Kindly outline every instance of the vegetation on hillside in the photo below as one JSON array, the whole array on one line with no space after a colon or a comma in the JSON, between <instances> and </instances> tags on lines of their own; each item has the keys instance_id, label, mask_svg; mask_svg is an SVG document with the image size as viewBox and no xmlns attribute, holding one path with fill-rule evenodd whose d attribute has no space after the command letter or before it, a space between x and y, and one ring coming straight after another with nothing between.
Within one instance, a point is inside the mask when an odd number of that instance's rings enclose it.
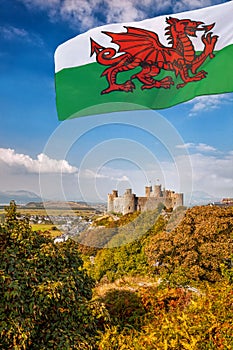
<instances>
[{"instance_id":1,"label":"vegetation on hillside","mask_svg":"<svg viewBox=\"0 0 233 350\"><path fill-rule=\"evenodd\" d=\"M233 346L233 287L233 207L223 208L205 206L190 208L185 213L182 207L172 213L159 210L141 214L136 217L130 215L122 216L117 220L109 220L105 217L97 228L98 234L91 234L95 229L88 231L88 237L83 234L82 245L71 240L57 245L42 233L33 232L26 219L22 220L16 212L15 206L13 202L7 209L5 223L0 225L0 281L1 285L0 304L1 323L0 328L0 349L52 349L141 350L231 350ZM101 237L101 247L96 245ZM85 246L90 241L91 247ZM106 231L108 236L104 237Z\"/></svg>"},{"instance_id":2,"label":"vegetation on hillside","mask_svg":"<svg viewBox=\"0 0 233 350\"><path fill-rule=\"evenodd\" d=\"M0 333L0 349L92 349L93 337L96 333L98 321L93 311L93 306L90 302L92 295L93 281L82 268L83 263L78 252L78 247L76 243L70 240L63 244L55 245L52 240L40 234L34 233L29 225L27 219L21 219L16 212L16 206L13 201L6 210L5 223L0 226L0 311L1 318ZM98 312L101 316L101 308Z\"/></svg>"},{"instance_id":3,"label":"vegetation on hillside","mask_svg":"<svg viewBox=\"0 0 233 350\"><path fill-rule=\"evenodd\" d=\"M91 275L98 281L105 277L111 282L119 278L127 275L134 276L138 274L142 275L147 275L150 271L147 257L145 253L145 244L151 236L161 231L165 226L165 221L163 217L159 217L155 224L147 231L141 235L142 226L138 225L136 226L132 236L129 239L130 243L121 244L128 241L125 238L126 230L125 232L121 232L110 241L118 242L119 244L110 248L108 247L110 244L105 248L98 251L95 257L95 263L91 266L90 271ZM142 217L144 218L148 216L158 214L153 212L154 213L148 213ZM134 237L140 237L137 239L131 240ZM129 220L129 214L126 219Z\"/></svg>"},{"instance_id":4,"label":"vegetation on hillside","mask_svg":"<svg viewBox=\"0 0 233 350\"><path fill-rule=\"evenodd\" d=\"M182 287L159 287L147 285L135 288L129 287L125 287L123 291L115 288L105 293L101 300L105 302L109 312L112 317L110 327L107 327L98 345L100 350L162 350L166 349L171 350L231 350L233 347L233 326L232 322L233 314L232 306L233 302L233 298L232 285L227 281L222 281L212 285L200 285L198 290L195 292L190 291Z\"/></svg>"},{"instance_id":5,"label":"vegetation on hillside","mask_svg":"<svg viewBox=\"0 0 233 350\"><path fill-rule=\"evenodd\" d=\"M91 274L100 282L96 289L96 294L101 289L99 300L104 303L111 317L111 327L106 329L99 345L99 349L146 349L172 349L176 350L233 349L233 306L232 278L233 256L233 207L223 208L203 206L188 209L184 215L183 207L172 213L172 217L166 213L160 216L148 231L141 235L134 235L137 239L113 248L105 248L98 251L95 258L95 264L90 267ZM120 237L114 236L114 241ZM115 282L106 284L106 281ZM136 279L138 283L132 283Z\"/></svg>"},{"instance_id":6,"label":"vegetation on hillside","mask_svg":"<svg viewBox=\"0 0 233 350\"><path fill-rule=\"evenodd\" d=\"M162 208L157 209L157 210L140 213L136 212L131 214L127 214L118 218L118 220L110 220L109 217L104 216L103 220L98 220L90 230L83 231L78 238L78 242L83 245L86 245L91 247L104 248L108 247L109 248L118 247L129 243L139 239L145 235L149 229L153 226L155 222L158 218L162 210Z\"/></svg>"},{"instance_id":7,"label":"vegetation on hillside","mask_svg":"<svg viewBox=\"0 0 233 350\"><path fill-rule=\"evenodd\" d=\"M230 261L230 257L233 251L233 207L224 208L207 206L195 207L187 210L185 216L179 225L173 230L169 232L162 231L152 237L146 247L146 254L151 265L156 267L155 271L176 283L188 283L193 280L216 282L221 278L221 268L222 264L228 265Z\"/></svg>"}]
</instances>

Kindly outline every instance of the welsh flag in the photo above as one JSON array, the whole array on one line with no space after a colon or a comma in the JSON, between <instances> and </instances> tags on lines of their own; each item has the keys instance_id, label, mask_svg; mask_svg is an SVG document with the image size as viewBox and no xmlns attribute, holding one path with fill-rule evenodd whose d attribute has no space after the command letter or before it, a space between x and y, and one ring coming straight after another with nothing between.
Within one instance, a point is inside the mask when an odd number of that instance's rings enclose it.
<instances>
[{"instance_id":1,"label":"welsh flag","mask_svg":"<svg viewBox=\"0 0 233 350\"><path fill-rule=\"evenodd\" d=\"M223 4L192 11L157 17L137 22L113 24L97 27L77 36L59 46L55 53L55 76L57 109L59 120L89 115L135 109L161 109L170 107L202 95L227 93L233 91L233 22L232 18L233 10L233 0Z\"/></svg>"}]
</instances>

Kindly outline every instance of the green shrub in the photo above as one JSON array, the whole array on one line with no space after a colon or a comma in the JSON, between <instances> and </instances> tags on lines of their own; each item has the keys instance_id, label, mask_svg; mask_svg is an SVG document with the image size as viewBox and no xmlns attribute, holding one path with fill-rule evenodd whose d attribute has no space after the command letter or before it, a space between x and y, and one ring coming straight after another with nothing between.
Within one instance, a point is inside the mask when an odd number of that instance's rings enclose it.
<instances>
[{"instance_id":1,"label":"green shrub","mask_svg":"<svg viewBox=\"0 0 233 350\"><path fill-rule=\"evenodd\" d=\"M136 292L130 290L124 289L109 289L105 294L105 295L99 300L104 303L109 313L112 325L119 326L121 329L128 326L134 327L136 329L140 328L142 324L142 317L146 312L143 305L141 298L137 294Z\"/></svg>"},{"instance_id":2,"label":"green shrub","mask_svg":"<svg viewBox=\"0 0 233 350\"><path fill-rule=\"evenodd\" d=\"M92 336L96 334L98 323L97 318L94 314L89 301L92 295L93 282L82 268L83 263L78 252L78 247L76 243L69 240L65 243L55 244L50 239L32 232L27 219L21 218L16 212L16 205L12 202L6 210L5 223L0 226L0 315L1 319L0 332L0 349L7 349L94 349L95 343Z\"/></svg>"}]
</instances>

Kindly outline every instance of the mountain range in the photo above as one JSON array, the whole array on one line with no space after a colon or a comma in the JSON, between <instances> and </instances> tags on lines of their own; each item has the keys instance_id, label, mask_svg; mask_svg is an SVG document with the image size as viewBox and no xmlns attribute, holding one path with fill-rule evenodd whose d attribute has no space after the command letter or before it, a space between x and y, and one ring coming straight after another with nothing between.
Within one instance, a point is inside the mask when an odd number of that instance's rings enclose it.
<instances>
[{"instance_id":1,"label":"mountain range","mask_svg":"<svg viewBox=\"0 0 233 350\"><path fill-rule=\"evenodd\" d=\"M209 194L203 191L193 191L192 193L188 193L187 196L184 196L184 203L185 201L185 197L190 198L190 203L185 203L186 206L206 205L207 204L215 202L217 202L221 199L218 197L216 197Z\"/></svg>"},{"instance_id":2,"label":"mountain range","mask_svg":"<svg viewBox=\"0 0 233 350\"><path fill-rule=\"evenodd\" d=\"M17 203L15 204L25 204L32 201L34 202L38 202L42 201L41 197L40 197L36 194L33 192L28 191L24 190L18 190L16 191L0 191L0 204L9 204L11 200L13 200Z\"/></svg>"}]
</instances>

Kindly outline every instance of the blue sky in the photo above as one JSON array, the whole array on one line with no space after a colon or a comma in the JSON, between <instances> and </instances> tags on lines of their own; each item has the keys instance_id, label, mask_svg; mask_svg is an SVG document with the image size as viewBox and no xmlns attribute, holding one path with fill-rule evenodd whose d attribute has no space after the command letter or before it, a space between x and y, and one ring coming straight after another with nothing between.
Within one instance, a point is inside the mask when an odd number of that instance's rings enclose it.
<instances>
[{"instance_id":1,"label":"blue sky","mask_svg":"<svg viewBox=\"0 0 233 350\"><path fill-rule=\"evenodd\" d=\"M142 195L145 185L156 183L158 178L164 187L180 191L204 191L216 197L233 196L232 176L233 164L232 136L233 112L233 94L200 97L172 108L156 111L132 112L82 118L61 123L57 118L55 99L54 74L54 52L58 45L90 28L108 23L141 20L145 18L195 9L222 3L227 1L195 0L143 0L102 1L98 0L0 0L0 75L0 115L1 119L0 138L0 191L25 189L40 194L45 198L84 200L105 200L111 189L116 188L122 193L125 188L132 187L135 193ZM173 142L164 136L162 129L171 136Z\"/></svg>"}]
</instances>

